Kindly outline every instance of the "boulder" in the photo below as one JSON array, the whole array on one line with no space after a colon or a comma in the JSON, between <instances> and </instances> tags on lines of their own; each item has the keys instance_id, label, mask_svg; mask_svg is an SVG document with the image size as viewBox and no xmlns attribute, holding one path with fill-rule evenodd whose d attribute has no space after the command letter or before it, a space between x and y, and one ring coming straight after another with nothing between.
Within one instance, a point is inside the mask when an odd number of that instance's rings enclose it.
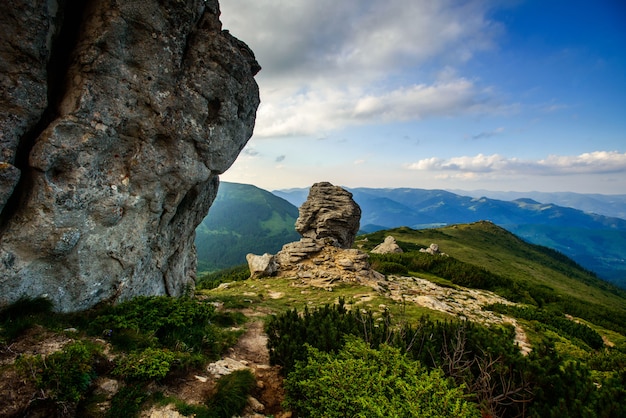
<instances>
[{"instance_id":1,"label":"boulder","mask_svg":"<svg viewBox=\"0 0 626 418\"><path fill-rule=\"evenodd\" d=\"M44 0L18 0L0 3L0 29L4 39L0 51L0 259L0 306L24 297L48 297L58 311L73 311L88 308L102 301L116 302L140 295L181 295L194 286L196 259L194 243L195 228L206 214L217 192L220 174L229 168L252 134L259 97L254 76L260 68L249 48L220 27L218 0L157 1L141 0L54 2Z\"/></svg>"},{"instance_id":2,"label":"boulder","mask_svg":"<svg viewBox=\"0 0 626 418\"><path fill-rule=\"evenodd\" d=\"M247 254L246 258L251 275L250 278L258 278L271 276L276 274L278 266L275 260L275 256L268 253L261 255L261 256L249 253L251 254Z\"/></svg>"},{"instance_id":3,"label":"boulder","mask_svg":"<svg viewBox=\"0 0 626 418\"><path fill-rule=\"evenodd\" d=\"M449 256L445 253L440 251L439 248L438 244L432 243L431 243L429 247L425 249L421 249L418 251L425 253L427 253L432 255L436 255Z\"/></svg>"},{"instance_id":4,"label":"boulder","mask_svg":"<svg viewBox=\"0 0 626 418\"><path fill-rule=\"evenodd\" d=\"M351 248L359 228L361 213L360 207L353 199L351 193L340 187L327 182L321 182L313 185L310 189L308 198L299 209L299 216L295 223L296 231L303 237L317 240L326 238L331 240L335 245L341 248Z\"/></svg>"},{"instance_id":5,"label":"boulder","mask_svg":"<svg viewBox=\"0 0 626 418\"><path fill-rule=\"evenodd\" d=\"M402 253L403 251L399 246L393 236L387 236L383 242L375 247L371 252L374 253L381 254L398 253Z\"/></svg>"}]
</instances>

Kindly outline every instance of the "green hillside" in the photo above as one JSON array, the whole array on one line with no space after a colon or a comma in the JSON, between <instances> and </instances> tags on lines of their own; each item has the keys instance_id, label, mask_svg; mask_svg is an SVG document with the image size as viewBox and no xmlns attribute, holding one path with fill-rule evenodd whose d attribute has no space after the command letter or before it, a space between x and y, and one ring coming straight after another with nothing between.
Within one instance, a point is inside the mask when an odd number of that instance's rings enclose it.
<instances>
[{"instance_id":1,"label":"green hillside","mask_svg":"<svg viewBox=\"0 0 626 418\"><path fill-rule=\"evenodd\" d=\"M208 214L196 230L196 242L198 262L198 271L213 271L244 263L246 254L251 253L262 254L266 252L275 253L280 250L285 243L298 240L299 236L293 227L298 216L298 210L288 202L266 191L250 185L222 182L218 194Z\"/></svg>"},{"instance_id":2,"label":"green hillside","mask_svg":"<svg viewBox=\"0 0 626 418\"><path fill-rule=\"evenodd\" d=\"M544 417L619 417L626 411L626 291L602 280L557 251L526 242L495 224L485 221L417 231L404 227L358 236L354 246L369 252L391 234L405 252L397 254L369 254L371 267L387 276L375 283L340 283L330 289L294 278L245 279L246 274L225 273L222 280L229 285L220 287L217 275L211 286L198 291L207 300L267 316L266 327L271 364L280 366L285 379L286 403L299 416L345 416L345 410L366 412L367 416L423 416L433 391L449 400L436 405L438 409L461 404L463 411L442 410L437 416ZM435 242L447 256L419 252ZM420 376L417 381L408 379L400 370L408 367ZM438 375L454 386L441 386ZM408 410L417 403L421 412ZM411 396L423 392L425 399ZM379 397L389 387L395 388Z\"/></svg>"},{"instance_id":3,"label":"green hillside","mask_svg":"<svg viewBox=\"0 0 626 418\"><path fill-rule=\"evenodd\" d=\"M405 227L364 235L359 242L363 249L371 249L389 235L393 236L405 251L415 251L436 242L441 250L462 264L451 267L450 277L460 276L464 265L486 270L488 277L476 287L494 291L511 300L539 306L551 307L565 313L580 317L624 333L626 329L626 291L598 278L595 274L581 267L575 262L558 252L546 247L527 243L511 233L489 222L478 222L433 229L415 230ZM420 253L412 255L400 255L396 258L420 257Z\"/></svg>"}]
</instances>

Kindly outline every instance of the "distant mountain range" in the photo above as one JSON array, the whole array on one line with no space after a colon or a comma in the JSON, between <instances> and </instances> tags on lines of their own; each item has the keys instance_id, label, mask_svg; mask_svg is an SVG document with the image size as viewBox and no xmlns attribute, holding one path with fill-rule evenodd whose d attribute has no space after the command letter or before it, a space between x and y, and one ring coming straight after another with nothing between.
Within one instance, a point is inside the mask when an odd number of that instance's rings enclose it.
<instances>
[{"instance_id":1,"label":"distant mountain range","mask_svg":"<svg viewBox=\"0 0 626 418\"><path fill-rule=\"evenodd\" d=\"M478 197L484 197L501 200L510 201L522 198L529 198L539 202L549 202L561 206L569 207L581 210L585 212L594 213L611 217L615 217L626 219L626 194L616 195L588 194L584 194L568 192L504 192L480 190L469 191L457 190L448 190L451 192L465 196Z\"/></svg>"},{"instance_id":2,"label":"distant mountain range","mask_svg":"<svg viewBox=\"0 0 626 418\"><path fill-rule=\"evenodd\" d=\"M441 190L431 190L406 188L382 189L370 188L349 188L362 210L361 229L366 232L405 226L417 229L488 220L514 233L529 242L550 247L566 255L603 278L626 288L626 219L611 217L550 203L541 203L531 198L520 198L516 193L501 194L516 198L510 201L481 197L472 197ZM602 210L601 202L606 201L607 212L626 213L626 202L620 204L620 196L587 195L560 193L550 194L534 194L535 197L569 199L583 205L594 205L596 213ZM308 188L277 190L272 192L297 206L306 200Z\"/></svg>"},{"instance_id":3,"label":"distant mountain range","mask_svg":"<svg viewBox=\"0 0 626 418\"><path fill-rule=\"evenodd\" d=\"M419 229L488 220L512 232L529 242L555 249L607 280L626 288L626 220L549 203L541 203L531 198L516 197L512 201L466 196L448 191L405 188L390 189L355 188L349 189L362 210L361 229L364 233L404 226ZM300 239L293 226L298 215L297 209L307 198L308 188L276 190L271 193L253 186L223 182L220 188L218 196L207 217L198 228L196 240L200 271L226 267L245 262L245 253L276 253L284 243ZM626 208L614 202L612 210L626 212ZM593 194L595 202L603 201ZM578 198L580 202L589 200Z\"/></svg>"}]
</instances>

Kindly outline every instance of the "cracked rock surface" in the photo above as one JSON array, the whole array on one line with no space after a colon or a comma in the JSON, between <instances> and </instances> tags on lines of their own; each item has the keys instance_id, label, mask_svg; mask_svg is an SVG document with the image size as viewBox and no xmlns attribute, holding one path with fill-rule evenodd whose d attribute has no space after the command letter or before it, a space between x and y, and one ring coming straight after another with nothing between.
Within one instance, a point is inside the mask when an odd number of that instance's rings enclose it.
<instances>
[{"instance_id":1,"label":"cracked rock surface","mask_svg":"<svg viewBox=\"0 0 626 418\"><path fill-rule=\"evenodd\" d=\"M193 286L196 264L194 232L216 196L220 174L229 168L252 134L259 96L254 76L260 68L249 48L220 27L218 0L116 0L55 1L41 0L17 0L0 4L0 28L4 36L0 51L0 305L25 297L48 296L58 311L73 311L88 308L100 302L124 300L138 295L180 295Z\"/></svg>"}]
</instances>

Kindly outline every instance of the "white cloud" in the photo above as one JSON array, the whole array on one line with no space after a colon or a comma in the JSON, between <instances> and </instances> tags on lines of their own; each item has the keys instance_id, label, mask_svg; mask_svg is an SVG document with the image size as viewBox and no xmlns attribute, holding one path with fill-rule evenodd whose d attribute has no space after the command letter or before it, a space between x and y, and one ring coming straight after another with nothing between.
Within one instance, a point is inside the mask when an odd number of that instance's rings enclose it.
<instances>
[{"instance_id":1,"label":"white cloud","mask_svg":"<svg viewBox=\"0 0 626 418\"><path fill-rule=\"evenodd\" d=\"M263 69L257 77L261 90L261 104L257 116L255 137L316 134L356 124L402 121L441 116L451 116L470 111L493 111L494 104L489 91L456 74L454 67L472 58L476 52L493 47L493 40L503 29L487 18L487 4L482 0L457 1L453 0L341 0L289 0L229 0L221 4L223 27L250 45Z\"/></svg>"},{"instance_id":2,"label":"white cloud","mask_svg":"<svg viewBox=\"0 0 626 418\"><path fill-rule=\"evenodd\" d=\"M515 158L508 158L497 154L455 157L450 159L430 158L420 160L407 166L407 169L427 171L456 172L458 177L472 178L483 175L488 176L493 174L508 175L545 175L550 176L565 175L626 173L626 153L620 153L616 151L597 151L589 153L585 153L577 156L563 156L551 155L544 159L536 160L523 160Z\"/></svg>"}]
</instances>

